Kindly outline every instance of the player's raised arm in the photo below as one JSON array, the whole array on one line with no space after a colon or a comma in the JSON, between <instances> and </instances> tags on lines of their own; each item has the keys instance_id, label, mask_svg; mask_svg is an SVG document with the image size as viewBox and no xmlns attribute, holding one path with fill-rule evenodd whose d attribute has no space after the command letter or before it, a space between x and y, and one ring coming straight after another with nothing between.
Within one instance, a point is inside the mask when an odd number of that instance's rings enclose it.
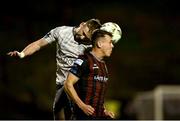
<instances>
[{"instance_id":1,"label":"player's raised arm","mask_svg":"<svg viewBox=\"0 0 180 121\"><path fill-rule=\"evenodd\" d=\"M39 48L41 48L47 45L49 43L47 41L42 38L36 41L31 43L24 48L23 51L19 52L15 50L16 51L12 51L6 54L8 55L14 57L12 56L17 56L21 58L23 58L27 56L31 55L37 51L41 49Z\"/></svg>"}]
</instances>

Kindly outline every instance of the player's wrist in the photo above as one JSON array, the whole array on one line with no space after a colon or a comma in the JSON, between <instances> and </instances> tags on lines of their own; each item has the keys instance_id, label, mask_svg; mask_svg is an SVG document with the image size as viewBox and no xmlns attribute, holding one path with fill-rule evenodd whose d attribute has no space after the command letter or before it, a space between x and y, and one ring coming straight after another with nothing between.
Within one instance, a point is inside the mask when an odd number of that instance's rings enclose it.
<instances>
[{"instance_id":1,"label":"player's wrist","mask_svg":"<svg viewBox=\"0 0 180 121\"><path fill-rule=\"evenodd\" d=\"M17 53L20 58L24 58L25 56L24 52L17 52Z\"/></svg>"}]
</instances>

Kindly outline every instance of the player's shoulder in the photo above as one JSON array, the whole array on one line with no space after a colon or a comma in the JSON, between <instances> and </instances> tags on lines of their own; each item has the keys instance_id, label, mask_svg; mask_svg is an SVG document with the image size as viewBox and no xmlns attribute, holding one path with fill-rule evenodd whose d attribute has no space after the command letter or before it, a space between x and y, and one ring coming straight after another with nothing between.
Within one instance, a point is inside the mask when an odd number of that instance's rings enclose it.
<instances>
[{"instance_id":1,"label":"player's shoulder","mask_svg":"<svg viewBox=\"0 0 180 121\"><path fill-rule=\"evenodd\" d=\"M76 61L78 63L86 63L88 60L88 54L86 53L79 55Z\"/></svg>"},{"instance_id":2,"label":"player's shoulder","mask_svg":"<svg viewBox=\"0 0 180 121\"><path fill-rule=\"evenodd\" d=\"M63 25L65 26L59 26L54 29L63 30L68 30L74 28L71 26L67 26Z\"/></svg>"},{"instance_id":3,"label":"player's shoulder","mask_svg":"<svg viewBox=\"0 0 180 121\"><path fill-rule=\"evenodd\" d=\"M52 32L56 33L56 34L61 36L62 37L69 35L69 33L73 33L72 32L73 27L69 26L57 26L59 27L55 27L52 31Z\"/></svg>"},{"instance_id":4,"label":"player's shoulder","mask_svg":"<svg viewBox=\"0 0 180 121\"><path fill-rule=\"evenodd\" d=\"M79 58L85 60L87 60L89 55L89 52L84 52L84 54L79 55Z\"/></svg>"}]
</instances>

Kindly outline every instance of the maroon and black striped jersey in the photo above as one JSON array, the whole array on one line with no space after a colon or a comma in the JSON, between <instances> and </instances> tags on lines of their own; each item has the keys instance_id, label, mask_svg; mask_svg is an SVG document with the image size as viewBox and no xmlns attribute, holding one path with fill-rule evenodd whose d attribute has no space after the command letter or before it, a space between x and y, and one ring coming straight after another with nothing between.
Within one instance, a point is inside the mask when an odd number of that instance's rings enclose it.
<instances>
[{"instance_id":1,"label":"maroon and black striped jersey","mask_svg":"<svg viewBox=\"0 0 180 121\"><path fill-rule=\"evenodd\" d=\"M93 117L97 117L100 118L105 116L104 113L104 98L107 86L108 77L108 73L105 62L103 61L98 60L92 53L88 52L83 55L79 56L79 57L74 63L73 67L71 68L70 72L75 75L79 78L78 82L75 84L75 88L78 94L78 95L84 103L92 106L95 110ZM82 109L77 109L80 110Z\"/></svg>"}]
</instances>

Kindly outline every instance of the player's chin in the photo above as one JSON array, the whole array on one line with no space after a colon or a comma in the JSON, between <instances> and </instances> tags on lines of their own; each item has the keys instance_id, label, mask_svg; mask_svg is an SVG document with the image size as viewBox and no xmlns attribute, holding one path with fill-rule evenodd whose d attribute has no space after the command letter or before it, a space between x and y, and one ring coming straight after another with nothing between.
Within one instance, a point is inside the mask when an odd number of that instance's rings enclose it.
<instances>
[{"instance_id":1,"label":"player's chin","mask_svg":"<svg viewBox=\"0 0 180 121\"><path fill-rule=\"evenodd\" d=\"M80 44L89 45L93 44L92 43L90 40L86 39L79 39L81 38L75 40Z\"/></svg>"},{"instance_id":2,"label":"player's chin","mask_svg":"<svg viewBox=\"0 0 180 121\"><path fill-rule=\"evenodd\" d=\"M89 41L80 41L77 43L86 45L90 45L93 44Z\"/></svg>"},{"instance_id":3,"label":"player's chin","mask_svg":"<svg viewBox=\"0 0 180 121\"><path fill-rule=\"evenodd\" d=\"M106 57L110 57L112 52L113 51L106 53Z\"/></svg>"},{"instance_id":4,"label":"player's chin","mask_svg":"<svg viewBox=\"0 0 180 121\"><path fill-rule=\"evenodd\" d=\"M112 50L109 51L109 56L111 56L112 52Z\"/></svg>"}]
</instances>

